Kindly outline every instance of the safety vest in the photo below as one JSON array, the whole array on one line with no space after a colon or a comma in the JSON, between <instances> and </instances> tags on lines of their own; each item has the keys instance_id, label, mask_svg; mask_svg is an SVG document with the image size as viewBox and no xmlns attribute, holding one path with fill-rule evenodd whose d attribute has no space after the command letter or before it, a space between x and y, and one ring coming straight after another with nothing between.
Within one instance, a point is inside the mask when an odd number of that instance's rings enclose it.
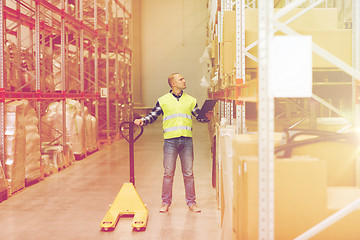
<instances>
[{"instance_id":1,"label":"safety vest","mask_svg":"<svg viewBox=\"0 0 360 240\"><path fill-rule=\"evenodd\" d=\"M169 139L183 136L186 137L192 137L192 111L196 105L196 99L184 93L182 95L178 100L170 93L168 93L163 96L159 98L159 104L163 111L163 130L165 139Z\"/></svg>"}]
</instances>

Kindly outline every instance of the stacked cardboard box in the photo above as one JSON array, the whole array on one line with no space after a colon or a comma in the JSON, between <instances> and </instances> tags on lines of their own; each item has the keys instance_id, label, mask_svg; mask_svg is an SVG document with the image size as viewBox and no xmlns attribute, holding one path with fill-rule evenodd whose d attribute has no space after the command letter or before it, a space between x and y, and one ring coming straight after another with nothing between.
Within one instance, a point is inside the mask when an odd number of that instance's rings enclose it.
<instances>
[{"instance_id":1,"label":"stacked cardboard box","mask_svg":"<svg viewBox=\"0 0 360 240\"><path fill-rule=\"evenodd\" d=\"M314 8L295 20L288 24L288 26L297 32L302 35L311 35L313 42L346 63L351 65L352 59L352 52L351 48L352 44L352 29L339 29L337 25L338 17L336 8ZM245 17L245 29L246 27L245 37L246 47L258 40L258 9L247 9ZM331 63L314 53L313 54L313 68L330 68L335 67ZM298 8L291 11L291 12L279 19L281 22L285 22L300 12L302 9ZM257 68L257 62L247 56L246 61L246 68ZM257 45L248 51L251 54L256 57L258 56L258 52ZM277 35L283 35L285 34L279 31L274 34ZM235 24L235 17L232 18Z\"/></svg>"},{"instance_id":2,"label":"stacked cardboard box","mask_svg":"<svg viewBox=\"0 0 360 240\"><path fill-rule=\"evenodd\" d=\"M231 75L235 66L236 54L236 19L235 11L225 11L224 13L223 24L223 42L221 42L220 47L220 70L222 74Z\"/></svg>"},{"instance_id":3,"label":"stacked cardboard box","mask_svg":"<svg viewBox=\"0 0 360 240\"><path fill-rule=\"evenodd\" d=\"M293 151L292 158L275 158L274 165L274 207L275 239L293 239L342 208L360 197L360 188L353 185L355 176L350 174L350 168L345 170L340 165L334 166L328 163L334 158L341 164L350 165L354 173L354 165L349 163L348 158L354 158L353 153L357 149L354 144L336 140L332 145L320 149L316 142L308 151ZM225 211L232 211L232 223L222 222L232 226L232 239L258 239L258 218L259 214L258 201L259 197L258 180L258 134L245 134L237 135L223 134L219 136L224 141L232 139L232 148L223 145L220 151L222 163L232 161L232 183L226 182L225 177L221 180L224 184L224 195L222 201L229 202L230 193L226 194L226 189L232 186L232 205L225 204ZM316 236L313 239L358 239L359 233L358 222L360 218L360 207ZM341 173L344 181L352 177L352 182L343 182L349 186L328 187L332 180ZM274 146L278 145L284 141L280 134L274 133ZM326 156L317 155L316 152L329 152ZM229 175L223 167L223 176ZM223 226L223 229L229 229L229 226ZM328 149L337 149L332 152ZM338 171L333 171L336 166ZM220 133L224 131L220 128ZM227 234L230 235L230 229Z\"/></svg>"},{"instance_id":4,"label":"stacked cardboard box","mask_svg":"<svg viewBox=\"0 0 360 240\"><path fill-rule=\"evenodd\" d=\"M275 239L293 239L313 226L326 217L326 169L325 162L312 157L297 157L289 159L276 159L274 166L275 181L274 182L275 187L274 196L275 200L274 205ZM234 206L233 239L256 239L258 238L259 198L258 181L258 160L256 156L234 156ZM322 239L336 239L334 238L319 238Z\"/></svg>"}]
</instances>

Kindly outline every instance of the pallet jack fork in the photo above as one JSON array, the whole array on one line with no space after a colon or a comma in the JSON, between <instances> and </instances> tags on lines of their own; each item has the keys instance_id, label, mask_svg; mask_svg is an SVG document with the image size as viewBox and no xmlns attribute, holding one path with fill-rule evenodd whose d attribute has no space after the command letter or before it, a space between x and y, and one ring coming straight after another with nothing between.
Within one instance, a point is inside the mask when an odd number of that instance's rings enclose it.
<instances>
[{"instance_id":1,"label":"pallet jack fork","mask_svg":"<svg viewBox=\"0 0 360 240\"><path fill-rule=\"evenodd\" d=\"M134 138L134 122L123 122L120 126L120 133L129 143L130 167L130 183L124 183L117 196L111 205L108 211L105 216L101 222L100 226L104 231L114 230L118 221L120 217L125 216L129 216L134 215L132 225L133 230L146 230L147 223L148 217L148 210L146 206L141 199L137 192L135 188L134 167L134 142L142 135L143 131L143 127L141 125L141 132ZM124 129L129 129L129 136L127 137L124 132ZM123 127L126 123L128 126L127 128Z\"/></svg>"}]
</instances>

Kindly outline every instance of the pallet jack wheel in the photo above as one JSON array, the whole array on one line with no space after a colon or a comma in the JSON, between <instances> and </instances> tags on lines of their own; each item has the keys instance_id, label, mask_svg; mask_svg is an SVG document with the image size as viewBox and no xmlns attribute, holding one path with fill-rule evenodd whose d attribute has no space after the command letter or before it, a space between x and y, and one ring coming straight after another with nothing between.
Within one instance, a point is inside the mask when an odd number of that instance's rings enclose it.
<instances>
[{"instance_id":1,"label":"pallet jack wheel","mask_svg":"<svg viewBox=\"0 0 360 240\"><path fill-rule=\"evenodd\" d=\"M133 231L140 232L141 232L146 230L146 227L136 227L138 228L133 228Z\"/></svg>"},{"instance_id":2,"label":"pallet jack wheel","mask_svg":"<svg viewBox=\"0 0 360 240\"><path fill-rule=\"evenodd\" d=\"M109 231L113 231L115 229L113 228L102 228L102 230L108 232Z\"/></svg>"}]
</instances>

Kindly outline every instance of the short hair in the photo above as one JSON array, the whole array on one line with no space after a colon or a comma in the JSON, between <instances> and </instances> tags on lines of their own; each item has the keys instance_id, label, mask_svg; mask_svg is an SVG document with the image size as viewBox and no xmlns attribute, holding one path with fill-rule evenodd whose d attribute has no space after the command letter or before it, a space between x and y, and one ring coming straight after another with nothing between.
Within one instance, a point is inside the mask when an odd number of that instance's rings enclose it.
<instances>
[{"instance_id":1,"label":"short hair","mask_svg":"<svg viewBox=\"0 0 360 240\"><path fill-rule=\"evenodd\" d=\"M172 73L168 78L168 83L170 87L171 88L172 88L171 83L173 82L174 76L180 74L178 73Z\"/></svg>"}]
</instances>

